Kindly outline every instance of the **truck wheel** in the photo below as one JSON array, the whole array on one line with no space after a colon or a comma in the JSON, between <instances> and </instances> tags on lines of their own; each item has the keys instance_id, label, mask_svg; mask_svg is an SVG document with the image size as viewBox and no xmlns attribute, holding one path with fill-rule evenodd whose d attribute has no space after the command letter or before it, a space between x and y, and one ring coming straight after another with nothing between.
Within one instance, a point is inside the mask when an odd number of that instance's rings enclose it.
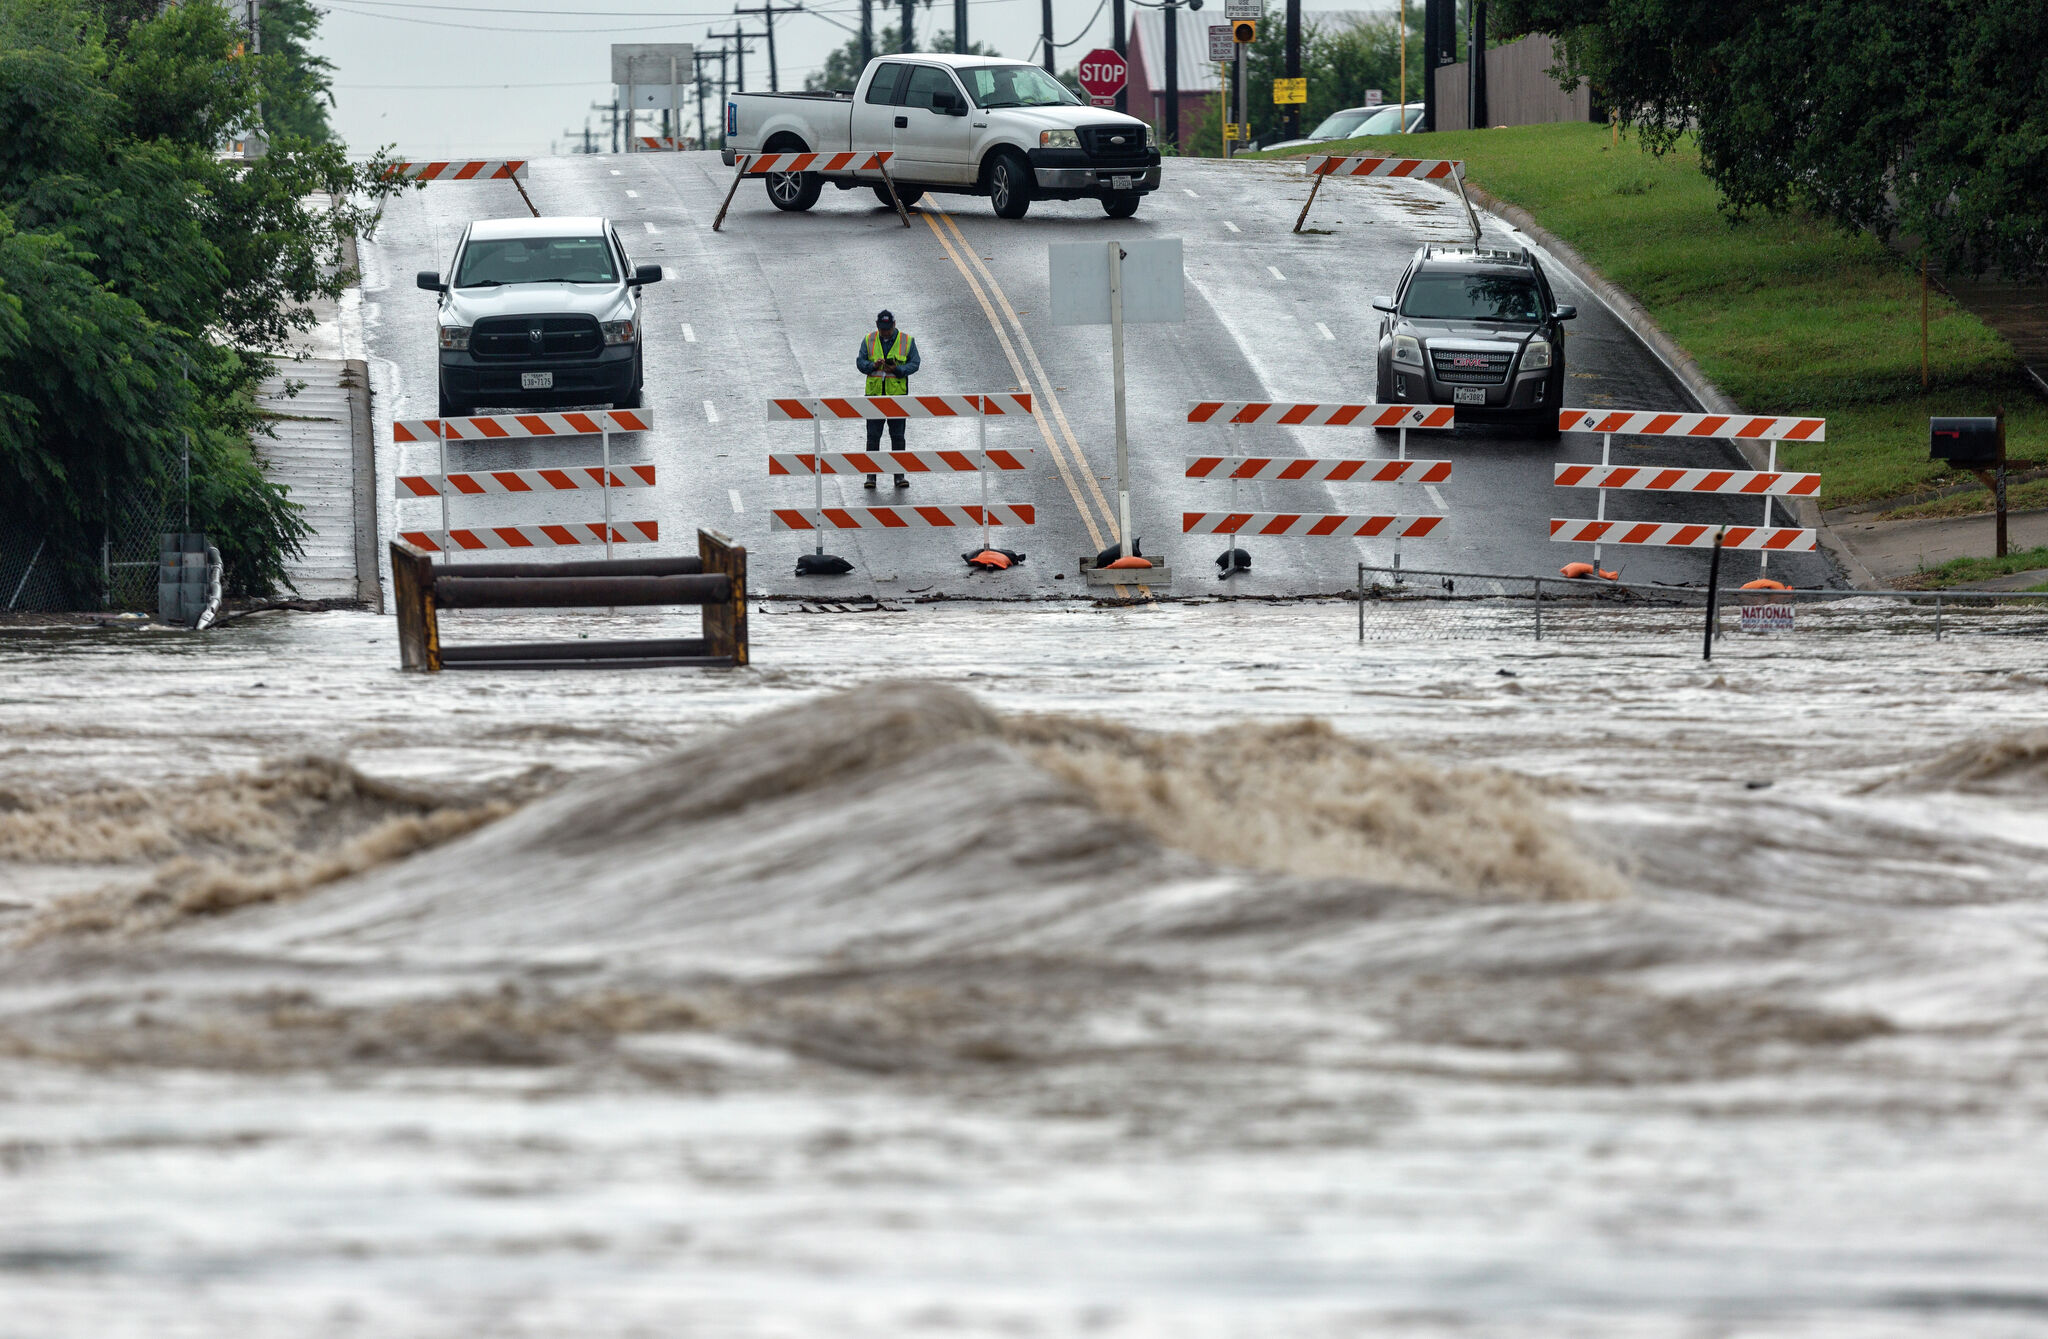
<instances>
[{"instance_id":1,"label":"truck wheel","mask_svg":"<svg viewBox=\"0 0 2048 1339\"><path fill-rule=\"evenodd\" d=\"M1022 219L1030 206L1035 183L1030 165L1019 155L1012 152L1002 154L996 158L990 169L990 194L995 213L1004 219Z\"/></svg>"},{"instance_id":2,"label":"truck wheel","mask_svg":"<svg viewBox=\"0 0 2048 1339\"><path fill-rule=\"evenodd\" d=\"M885 207L895 208L894 199L899 198L906 209L916 204L923 197L924 189L917 187L900 187L897 193L897 197L893 197L887 184L879 184L873 187L876 196Z\"/></svg>"},{"instance_id":3,"label":"truck wheel","mask_svg":"<svg viewBox=\"0 0 2048 1339\"><path fill-rule=\"evenodd\" d=\"M765 187L772 204L780 210L791 212L807 211L817 202L823 190L823 177L817 173L790 172L786 173L770 173L765 176Z\"/></svg>"},{"instance_id":4,"label":"truck wheel","mask_svg":"<svg viewBox=\"0 0 2048 1339\"><path fill-rule=\"evenodd\" d=\"M1137 212L1143 196L1137 192L1116 192L1103 197L1102 203L1107 215L1112 218L1129 218Z\"/></svg>"}]
</instances>

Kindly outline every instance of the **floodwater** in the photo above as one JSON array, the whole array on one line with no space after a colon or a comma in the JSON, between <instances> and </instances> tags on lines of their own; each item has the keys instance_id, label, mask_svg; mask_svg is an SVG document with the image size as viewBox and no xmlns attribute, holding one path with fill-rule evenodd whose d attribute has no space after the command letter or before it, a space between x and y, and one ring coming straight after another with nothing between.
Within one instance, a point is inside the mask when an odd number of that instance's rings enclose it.
<instances>
[{"instance_id":1,"label":"floodwater","mask_svg":"<svg viewBox=\"0 0 2048 1339\"><path fill-rule=\"evenodd\" d=\"M1359 642L1349 606L1245 603L1134 608L950 603L871 613L759 609L749 671L402 676L388 618L262 615L206 633L53 630L0 635L0 1336L517 1336L2048 1335L2048 674L2038 637L1732 636L1707 666L1692 630L1536 642L1480 610L1437 610L1400 640ZM450 618L447 635L651 631L655 618Z\"/></svg>"}]
</instances>

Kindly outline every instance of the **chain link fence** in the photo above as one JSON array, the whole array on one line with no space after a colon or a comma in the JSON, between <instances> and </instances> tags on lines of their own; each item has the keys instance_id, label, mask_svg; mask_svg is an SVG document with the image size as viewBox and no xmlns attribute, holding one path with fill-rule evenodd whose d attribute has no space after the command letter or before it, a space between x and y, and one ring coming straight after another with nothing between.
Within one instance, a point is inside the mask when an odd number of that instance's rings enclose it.
<instances>
[{"instance_id":1,"label":"chain link fence","mask_svg":"<svg viewBox=\"0 0 2048 1339\"><path fill-rule=\"evenodd\" d=\"M1687 639L1706 649L1708 588L1577 579L1449 572L1359 565L1357 594L1358 639L1391 641L1520 639L1570 641L1657 638ZM1989 636L2048 637L2048 592L1757 590L1722 587L1714 595L1714 644L1767 643L1772 635L1876 635L1941 640Z\"/></svg>"},{"instance_id":2,"label":"chain link fence","mask_svg":"<svg viewBox=\"0 0 2048 1339\"><path fill-rule=\"evenodd\" d=\"M0 537L0 612L87 612L101 610L154 612L157 608L160 535L183 529L184 505L182 483L174 479L138 487L111 500L97 551L78 551L57 535L23 530Z\"/></svg>"}]
</instances>

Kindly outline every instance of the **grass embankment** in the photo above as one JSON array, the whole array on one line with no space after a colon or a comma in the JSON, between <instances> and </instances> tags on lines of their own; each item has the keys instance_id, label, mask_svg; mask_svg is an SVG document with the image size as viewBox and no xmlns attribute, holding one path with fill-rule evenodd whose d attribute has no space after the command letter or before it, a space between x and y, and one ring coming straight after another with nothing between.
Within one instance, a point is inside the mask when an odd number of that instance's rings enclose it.
<instances>
[{"instance_id":1,"label":"grass embankment","mask_svg":"<svg viewBox=\"0 0 2048 1339\"><path fill-rule=\"evenodd\" d=\"M1932 590L1971 585L2014 573L2048 570L2048 547L2039 547L2009 554L2004 558L1959 558L1916 573L1895 583L1902 588ZM2026 587L2031 591L2048 590L2048 583Z\"/></svg>"},{"instance_id":2,"label":"grass embankment","mask_svg":"<svg viewBox=\"0 0 2048 1339\"><path fill-rule=\"evenodd\" d=\"M1981 321L1935 290L1930 305L1930 392L1921 392L1920 293L1917 269L1871 237L1849 236L1808 216L1754 217L1732 226L1689 141L1658 159L1625 134L1613 148L1607 127L1567 123L1414 137L1371 137L1315 146L1314 153L1390 153L1463 159L1469 182L1525 210L1636 299L1722 390L1750 411L1825 416L1827 442L1785 445L1779 459L1788 468L1821 471L1823 506L1890 498L1970 479L1927 459L1928 416L1985 413L2002 403L2008 414L2008 452L2015 465L2048 461L2048 408L2027 391L2011 348ZM1597 382L1580 381L1576 396L1598 407ZM1989 505L1980 493L1963 495L1977 510Z\"/></svg>"}]
</instances>

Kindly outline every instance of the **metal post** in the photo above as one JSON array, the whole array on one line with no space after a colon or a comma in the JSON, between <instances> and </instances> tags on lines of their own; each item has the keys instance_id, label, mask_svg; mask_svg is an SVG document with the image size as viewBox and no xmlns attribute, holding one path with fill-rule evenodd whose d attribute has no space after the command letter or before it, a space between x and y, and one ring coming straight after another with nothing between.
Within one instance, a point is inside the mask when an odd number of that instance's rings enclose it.
<instances>
[{"instance_id":1,"label":"metal post","mask_svg":"<svg viewBox=\"0 0 2048 1339\"><path fill-rule=\"evenodd\" d=\"M814 552L821 557L824 553L822 536L824 528L822 483L825 466L823 459L824 449L822 430L822 420L814 415L813 419L814 439L814 457L812 467L814 479L814 505L817 515L815 530L816 539Z\"/></svg>"},{"instance_id":2,"label":"metal post","mask_svg":"<svg viewBox=\"0 0 2048 1339\"><path fill-rule=\"evenodd\" d=\"M1607 489L1596 489L1596 520L1604 522L1607 498ZM1610 464L1610 457L1612 433L1603 434L1602 464L1604 476L1606 467ZM1600 563L1602 547L1597 541L1594 546L1593 560L1597 572Z\"/></svg>"},{"instance_id":3,"label":"metal post","mask_svg":"<svg viewBox=\"0 0 2048 1339\"><path fill-rule=\"evenodd\" d=\"M1542 616L1543 578L1537 576L1534 580L1535 606L1535 638L1539 643L1542 639Z\"/></svg>"},{"instance_id":4,"label":"metal post","mask_svg":"<svg viewBox=\"0 0 2048 1339\"><path fill-rule=\"evenodd\" d=\"M1234 157L1240 144L1248 143L1246 98L1247 94L1245 66L1247 43L1235 43L1235 83L1238 137L1231 141L1230 157Z\"/></svg>"},{"instance_id":5,"label":"metal post","mask_svg":"<svg viewBox=\"0 0 2048 1339\"><path fill-rule=\"evenodd\" d=\"M1937 590L1935 602L1935 635L1938 642L1943 639L1943 626L1942 622L1943 596L1941 592Z\"/></svg>"},{"instance_id":6,"label":"metal post","mask_svg":"<svg viewBox=\"0 0 2048 1339\"><path fill-rule=\"evenodd\" d=\"M989 462L987 457L986 436L987 419L985 402L979 402L976 420L980 459L977 471L980 477L982 546L984 550L990 547L988 514L990 502L988 491Z\"/></svg>"},{"instance_id":7,"label":"metal post","mask_svg":"<svg viewBox=\"0 0 2048 1339\"><path fill-rule=\"evenodd\" d=\"M1043 67L1048 74L1055 74L1055 56L1052 0L1041 0Z\"/></svg>"},{"instance_id":8,"label":"metal post","mask_svg":"<svg viewBox=\"0 0 2048 1339\"><path fill-rule=\"evenodd\" d=\"M953 50L955 54L967 54L971 45L968 32L969 19L968 0L954 0L954 33Z\"/></svg>"},{"instance_id":9,"label":"metal post","mask_svg":"<svg viewBox=\"0 0 2048 1339\"><path fill-rule=\"evenodd\" d=\"M36 565L47 541L46 535L39 543L14 590L7 607L10 611L14 609L26 584Z\"/></svg>"},{"instance_id":10,"label":"metal post","mask_svg":"<svg viewBox=\"0 0 2048 1339\"><path fill-rule=\"evenodd\" d=\"M1767 532L1771 525L1772 500L1768 492L1763 498L1763 527ZM1768 546L1759 550L1760 557L1759 577L1767 576L1769 552ZM1774 440L1769 443L1769 453L1767 471L1776 472L1775 458L1778 442Z\"/></svg>"},{"instance_id":11,"label":"metal post","mask_svg":"<svg viewBox=\"0 0 2048 1339\"><path fill-rule=\"evenodd\" d=\"M1717 530L1710 560L1710 570L1707 597L1703 660L1710 661L1716 628L1719 572L1722 547L1726 526Z\"/></svg>"},{"instance_id":12,"label":"metal post","mask_svg":"<svg viewBox=\"0 0 2048 1339\"><path fill-rule=\"evenodd\" d=\"M1111 37L1112 47L1120 56L1127 56L1127 27L1125 13L1125 0L1111 0L1112 33ZM1127 80L1126 86L1119 88L1114 100L1114 109L1119 112L1127 112Z\"/></svg>"},{"instance_id":13,"label":"metal post","mask_svg":"<svg viewBox=\"0 0 2048 1339\"><path fill-rule=\"evenodd\" d=\"M1357 567L1358 619L1358 641L1362 644L1364 637L1365 603L1364 572L1365 566L1361 561Z\"/></svg>"},{"instance_id":14,"label":"metal post","mask_svg":"<svg viewBox=\"0 0 2048 1339\"><path fill-rule=\"evenodd\" d=\"M670 146L672 150L680 150L682 141L681 122L680 82L677 59L672 56L670 60L670 89L671 97L669 115L666 119L672 136Z\"/></svg>"},{"instance_id":15,"label":"metal post","mask_svg":"<svg viewBox=\"0 0 2048 1339\"><path fill-rule=\"evenodd\" d=\"M1487 45L1486 32L1486 0L1468 0L1468 98L1469 128L1475 130L1487 129L1489 121L1485 67Z\"/></svg>"},{"instance_id":16,"label":"metal post","mask_svg":"<svg viewBox=\"0 0 2048 1339\"><path fill-rule=\"evenodd\" d=\"M629 79L626 89L624 152L629 154L635 151L634 143L637 127L637 85Z\"/></svg>"},{"instance_id":17,"label":"metal post","mask_svg":"<svg viewBox=\"0 0 2048 1339\"><path fill-rule=\"evenodd\" d=\"M1117 466L1119 558L1132 556L1129 509L1129 465L1126 429L1126 388L1123 331L1123 300L1121 286L1121 261L1124 255L1119 241L1108 241L1109 298L1112 341L1115 434Z\"/></svg>"},{"instance_id":18,"label":"metal post","mask_svg":"<svg viewBox=\"0 0 2048 1339\"><path fill-rule=\"evenodd\" d=\"M902 0L901 15L900 51L904 53L912 53L916 50L914 34L914 0Z\"/></svg>"},{"instance_id":19,"label":"metal post","mask_svg":"<svg viewBox=\"0 0 2048 1339\"><path fill-rule=\"evenodd\" d=\"M1406 461L1406 439L1407 427L1403 426L1399 429L1397 438L1398 444L1398 459Z\"/></svg>"},{"instance_id":20,"label":"metal post","mask_svg":"<svg viewBox=\"0 0 2048 1339\"><path fill-rule=\"evenodd\" d=\"M453 551L449 496L450 490L447 444L447 424L445 419L435 419L439 467L441 477L439 485L444 556L452 557Z\"/></svg>"},{"instance_id":21,"label":"metal post","mask_svg":"<svg viewBox=\"0 0 2048 1339\"><path fill-rule=\"evenodd\" d=\"M603 451L603 462L600 491L603 497L604 507L605 556L608 561L613 557L613 541L611 499L612 479L609 418L607 416L601 435Z\"/></svg>"},{"instance_id":22,"label":"metal post","mask_svg":"<svg viewBox=\"0 0 2048 1339\"><path fill-rule=\"evenodd\" d=\"M873 57L873 21L872 16L873 0L860 0L859 7L860 22L859 29L859 50L861 69L864 70Z\"/></svg>"},{"instance_id":23,"label":"metal post","mask_svg":"<svg viewBox=\"0 0 2048 1339\"><path fill-rule=\"evenodd\" d=\"M1178 5L1175 0L1165 0L1162 10L1164 26L1165 104L1163 111L1163 148L1171 148L1177 152L1179 131L1178 40Z\"/></svg>"},{"instance_id":24,"label":"metal post","mask_svg":"<svg viewBox=\"0 0 2048 1339\"><path fill-rule=\"evenodd\" d=\"M1284 63L1285 75L1289 80L1300 76L1301 52L1301 0L1286 0L1284 15L1285 28L1284 39ZM1284 135L1290 139L1300 137L1301 104L1289 104L1284 119Z\"/></svg>"}]
</instances>

